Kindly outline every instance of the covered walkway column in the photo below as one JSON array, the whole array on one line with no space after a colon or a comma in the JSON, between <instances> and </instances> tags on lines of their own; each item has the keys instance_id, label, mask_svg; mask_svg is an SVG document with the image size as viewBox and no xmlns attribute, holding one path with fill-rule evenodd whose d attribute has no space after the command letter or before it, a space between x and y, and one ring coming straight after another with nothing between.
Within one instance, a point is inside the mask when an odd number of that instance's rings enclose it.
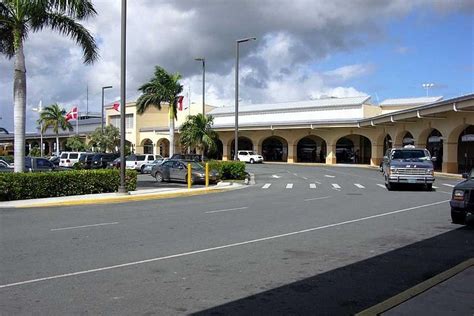
<instances>
[{"instance_id":1,"label":"covered walkway column","mask_svg":"<svg viewBox=\"0 0 474 316\"><path fill-rule=\"evenodd\" d=\"M229 147L227 143L223 141L223 147L222 160L224 161L228 161L229 159Z\"/></svg>"},{"instance_id":2,"label":"covered walkway column","mask_svg":"<svg viewBox=\"0 0 474 316\"><path fill-rule=\"evenodd\" d=\"M288 155L287 162L289 163L293 163L297 162L297 145L293 144L289 144L288 147Z\"/></svg>"},{"instance_id":3,"label":"covered walkway column","mask_svg":"<svg viewBox=\"0 0 474 316\"><path fill-rule=\"evenodd\" d=\"M456 143L449 142L445 141L444 143L443 141L443 155L442 172L453 173L458 173L458 144Z\"/></svg>"},{"instance_id":4,"label":"covered walkway column","mask_svg":"<svg viewBox=\"0 0 474 316\"><path fill-rule=\"evenodd\" d=\"M258 144L258 142L253 140L252 138L253 146L253 151L257 154L261 155L262 153L262 146Z\"/></svg>"},{"instance_id":5,"label":"covered walkway column","mask_svg":"<svg viewBox=\"0 0 474 316\"><path fill-rule=\"evenodd\" d=\"M328 142L327 147L326 164L336 164L337 161L336 156L336 143L330 144Z\"/></svg>"},{"instance_id":6,"label":"covered walkway column","mask_svg":"<svg viewBox=\"0 0 474 316\"><path fill-rule=\"evenodd\" d=\"M376 144L374 141L371 146L371 155L370 164L373 166L379 166L383 159L384 152L383 151L383 144Z\"/></svg>"}]
</instances>

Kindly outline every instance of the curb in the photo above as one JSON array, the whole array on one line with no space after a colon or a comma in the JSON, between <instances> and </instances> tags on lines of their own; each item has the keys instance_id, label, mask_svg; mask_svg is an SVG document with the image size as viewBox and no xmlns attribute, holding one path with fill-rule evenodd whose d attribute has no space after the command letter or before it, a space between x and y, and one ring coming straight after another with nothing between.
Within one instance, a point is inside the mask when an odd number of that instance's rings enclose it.
<instances>
[{"instance_id":1,"label":"curb","mask_svg":"<svg viewBox=\"0 0 474 316\"><path fill-rule=\"evenodd\" d=\"M35 202L35 200L24 200L18 205L14 205L17 203L12 203L13 205L0 205L0 209L37 208L59 206L72 206L96 204L119 203L159 199L165 199L209 194L232 190L239 189L242 185L231 184L226 185L222 185L210 188L186 189L178 192L174 191L155 192L145 193L130 192L127 194L112 193L101 197L95 197L90 195L86 196L77 196L73 199L67 200L49 201ZM19 202L17 201L4 202L4 203L15 202Z\"/></svg>"},{"instance_id":2,"label":"curb","mask_svg":"<svg viewBox=\"0 0 474 316\"><path fill-rule=\"evenodd\" d=\"M382 302L371 307L354 315L359 316L379 315L411 299L424 292L449 279L463 271L473 266L474 266L474 258L471 258L443 272L396 295Z\"/></svg>"}]
</instances>

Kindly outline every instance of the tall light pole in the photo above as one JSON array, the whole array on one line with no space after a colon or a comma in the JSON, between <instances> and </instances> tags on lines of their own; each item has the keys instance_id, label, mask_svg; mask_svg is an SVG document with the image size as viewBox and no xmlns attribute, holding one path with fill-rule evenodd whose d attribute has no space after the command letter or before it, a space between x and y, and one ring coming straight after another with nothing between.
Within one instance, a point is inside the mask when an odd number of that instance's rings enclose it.
<instances>
[{"instance_id":1,"label":"tall light pole","mask_svg":"<svg viewBox=\"0 0 474 316\"><path fill-rule=\"evenodd\" d=\"M102 95L101 112L101 130L103 134L104 132L104 90L106 89L110 89L113 87L111 86L106 86L102 87Z\"/></svg>"},{"instance_id":2,"label":"tall light pole","mask_svg":"<svg viewBox=\"0 0 474 316\"><path fill-rule=\"evenodd\" d=\"M235 77L235 121L234 144L234 160L238 160L238 116L239 94L239 44L245 42L247 42L251 40L256 40L256 37L250 37L248 38L240 39L236 41L236 54Z\"/></svg>"},{"instance_id":3,"label":"tall light pole","mask_svg":"<svg viewBox=\"0 0 474 316\"><path fill-rule=\"evenodd\" d=\"M40 121L40 157L43 157L43 123L44 122ZM38 106L37 108L33 108L33 111L35 111L39 113L41 119L42 105L42 101L40 101Z\"/></svg>"},{"instance_id":4,"label":"tall light pole","mask_svg":"<svg viewBox=\"0 0 474 316\"><path fill-rule=\"evenodd\" d=\"M202 61L202 71L203 69L202 76L202 112L204 116L205 114L205 58L195 58L196 61Z\"/></svg>"},{"instance_id":5,"label":"tall light pole","mask_svg":"<svg viewBox=\"0 0 474 316\"><path fill-rule=\"evenodd\" d=\"M429 94L429 89L435 86L434 85L433 83L425 83L421 85L423 86L422 87L426 89L426 96L430 95Z\"/></svg>"},{"instance_id":6,"label":"tall light pole","mask_svg":"<svg viewBox=\"0 0 474 316\"><path fill-rule=\"evenodd\" d=\"M125 155L126 127L125 123L126 109L126 29L127 7L127 0L122 0L121 19L121 69L120 102L121 100L120 107L120 166L120 185L118 189L118 193L127 193L127 190L125 182Z\"/></svg>"}]
</instances>

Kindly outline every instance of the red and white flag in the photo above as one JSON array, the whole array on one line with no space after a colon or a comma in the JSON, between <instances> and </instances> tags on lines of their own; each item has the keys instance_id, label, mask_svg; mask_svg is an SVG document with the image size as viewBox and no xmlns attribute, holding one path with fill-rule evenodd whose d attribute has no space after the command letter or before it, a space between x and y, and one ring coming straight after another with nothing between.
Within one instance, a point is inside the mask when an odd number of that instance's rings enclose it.
<instances>
[{"instance_id":1,"label":"red and white flag","mask_svg":"<svg viewBox=\"0 0 474 316\"><path fill-rule=\"evenodd\" d=\"M66 121L73 120L77 120L78 118L78 110L77 106L75 106L65 115Z\"/></svg>"},{"instance_id":2,"label":"red and white flag","mask_svg":"<svg viewBox=\"0 0 474 316\"><path fill-rule=\"evenodd\" d=\"M115 102L112 107L112 109L117 110L115 111L120 112L120 102Z\"/></svg>"},{"instance_id":3,"label":"red and white flag","mask_svg":"<svg viewBox=\"0 0 474 316\"><path fill-rule=\"evenodd\" d=\"M178 110L181 111L183 110L183 101L184 97L182 96L178 96Z\"/></svg>"}]
</instances>

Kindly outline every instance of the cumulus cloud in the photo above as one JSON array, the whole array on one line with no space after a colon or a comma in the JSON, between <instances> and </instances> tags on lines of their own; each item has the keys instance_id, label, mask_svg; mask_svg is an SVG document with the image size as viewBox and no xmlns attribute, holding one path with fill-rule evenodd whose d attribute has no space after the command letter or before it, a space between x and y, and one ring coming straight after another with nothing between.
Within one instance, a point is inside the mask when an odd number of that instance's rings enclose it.
<instances>
[{"instance_id":1,"label":"cumulus cloud","mask_svg":"<svg viewBox=\"0 0 474 316\"><path fill-rule=\"evenodd\" d=\"M336 69L322 73L316 71L314 65L335 53L348 52L370 43L385 40L384 24L407 15L417 8L433 8L437 12L447 13L458 10L473 10L472 1L452 1L404 0L382 1L363 0L351 1L342 0L328 1L300 0L288 1L284 0L200 1L187 0L173 1L136 0L128 2L127 75L127 100L133 100L138 96L137 88L151 77L154 65L160 65L171 72L180 72L184 78L183 82L191 87L192 100L200 101L201 87L200 65L193 57L202 56L206 57L207 83L206 100L215 105L230 105L233 101L234 86L235 40L247 36L256 36L258 41L241 44L241 98L248 103L297 100L325 95L345 96L364 94L356 88L344 85L348 80L368 74L376 68L371 64L341 65ZM111 84L115 88L107 91L106 102L119 98L120 52L120 0L103 0L94 2L99 15L85 23L94 35L99 45L101 58L92 66L82 65L82 51L71 40L46 30L29 36L26 45L28 92L28 107L36 106L41 98L44 104L58 102L67 108L77 103L82 111L86 107L86 86L89 86L89 109L100 111L100 87ZM1 124L10 129L13 125L12 104L12 61L0 56L0 108ZM34 130L36 117L28 115L27 130Z\"/></svg>"}]
</instances>

